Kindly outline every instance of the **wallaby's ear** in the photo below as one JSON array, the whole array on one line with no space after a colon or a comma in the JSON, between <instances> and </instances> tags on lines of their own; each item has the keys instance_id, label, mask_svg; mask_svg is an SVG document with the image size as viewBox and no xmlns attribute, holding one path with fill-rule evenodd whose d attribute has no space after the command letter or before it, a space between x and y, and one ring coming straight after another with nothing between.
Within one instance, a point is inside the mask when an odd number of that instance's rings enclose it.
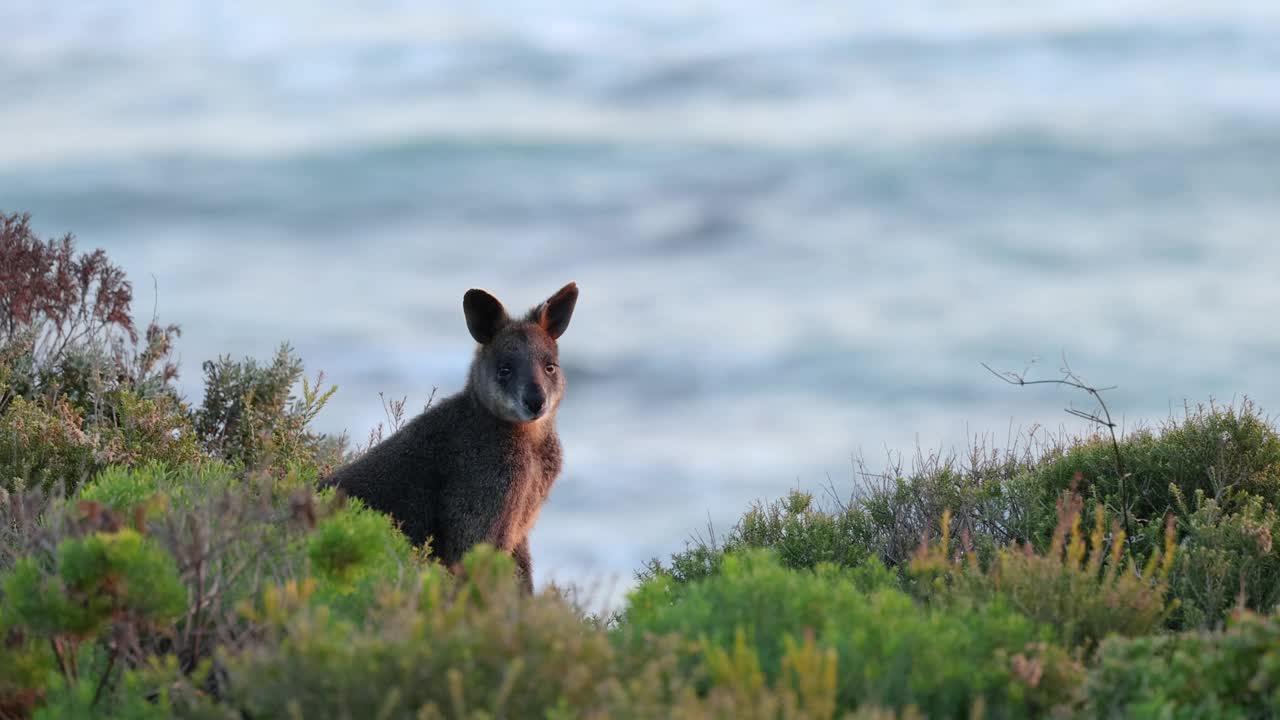
<instances>
[{"instance_id":1,"label":"wallaby's ear","mask_svg":"<svg viewBox=\"0 0 1280 720\"><path fill-rule=\"evenodd\" d=\"M469 332L478 343L485 344L491 341L508 321L508 316L501 302L491 294L479 289L471 289L465 293L463 303L465 316Z\"/></svg>"},{"instance_id":2,"label":"wallaby's ear","mask_svg":"<svg viewBox=\"0 0 1280 720\"><path fill-rule=\"evenodd\" d=\"M578 296L578 289L575 282L570 282L534 310L531 316L553 339L558 339L568 327Z\"/></svg>"}]
</instances>

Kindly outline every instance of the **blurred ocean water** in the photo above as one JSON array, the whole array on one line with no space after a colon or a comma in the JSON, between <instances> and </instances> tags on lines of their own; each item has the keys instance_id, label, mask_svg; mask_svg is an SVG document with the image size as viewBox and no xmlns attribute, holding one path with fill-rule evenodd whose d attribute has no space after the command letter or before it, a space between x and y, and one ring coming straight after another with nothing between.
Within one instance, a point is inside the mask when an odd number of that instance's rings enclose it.
<instances>
[{"instance_id":1,"label":"blurred ocean water","mask_svg":"<svg viewBox=\"0 0 1280 720\"><path fill-rule=\"evenodd\" d=\"M802 488L854 489L851 455L947 448L1037 425L1080 429L1061 409L1086 400L1059 390L1007 388L988 376L979 363L1054 377L1063 352L1086 379L1120 386L1107 397L1129 425L1157 422L1186 403L1248 395L1274 410L1280 397L1280 54L1280 3L1003 3L530 2L333 4L107 0L0 4L0 210L30 210L41 233L75 232L84 246L105 248L136 282L136 309L182 325L183 388L198 400L201 361L226 353L264 357L283 339L341 389L318 423L359 440L384 416L377 393L421 403L461 387L472 347L461 314L462 292L479 285L521 310L575 279L583 295L561 348L570 388L559 419L568 465L532 537L539 579L628 582L643 559L677 550L709 521L724 530L752 500Z\"/></svg>"}]
</instances>

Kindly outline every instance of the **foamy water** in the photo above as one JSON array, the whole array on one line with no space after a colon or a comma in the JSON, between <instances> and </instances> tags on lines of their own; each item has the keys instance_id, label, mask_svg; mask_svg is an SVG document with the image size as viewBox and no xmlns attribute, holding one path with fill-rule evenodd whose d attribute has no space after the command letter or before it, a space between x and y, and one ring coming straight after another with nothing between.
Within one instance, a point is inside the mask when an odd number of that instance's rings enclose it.
<instances>
[{"instance_id":1,"label":"foamy water","mask_svg":"<svg viewBox=\"0 0 1280 720\"><path fill-rule=\"evenodd\" d=\"M728 527L750 501L799 487L853 489L850 455L946 447L1036 424L1077 428L1061 410L1080 396L999 385L979 363L1053 376L1063 351L1086 379L1120 386L1108 396L1129 424L1154 421L1190 402L1248 394L1270 409L1280 401L1280 336L1272 317L1280 299L1280 5L1257 3L839 3L377 3L323 10L306 3L111 2L0 6L0 210L29 209L42 233L75 232L83 245L105 247L139 286L137 310L150 311L154 276L161 319L182 324L183 389L199 398L199 362L224 353L265 357L284 339L341 388L318 425L362 439L382 415L378 392L421 406L432 391L460 388L472 347L461 314L461 293L480 285L521 310L575 279L583 295L561 348L570 388L559 419L568 465L532 537L539 579L627 581L645 558L678 550L690 532Z\"/></svg>"}]
</instances>

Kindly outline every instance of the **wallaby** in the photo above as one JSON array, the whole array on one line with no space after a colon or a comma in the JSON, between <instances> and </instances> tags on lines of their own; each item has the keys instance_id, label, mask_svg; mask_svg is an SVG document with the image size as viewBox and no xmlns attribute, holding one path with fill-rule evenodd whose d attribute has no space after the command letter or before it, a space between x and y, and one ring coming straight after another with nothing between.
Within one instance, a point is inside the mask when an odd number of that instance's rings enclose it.
<instances>
[{"instance_id":1,"label":"wallaby","mask_svg":"<svg viewBox=\"0 0 1280 720\"><path fill-rule=\"evenodd\" d=\"M499 300L483 290L471 289L464 294L463 309L469 332L478 343L464 390L437 403L356 460L333 473L325 482L391 516L416 546L431 538L433 556L452 569L470 547L484 541L512 554L524 588L532 593L533 581L528 535L562 465L562 451L554 420L567 383L558 363L558 339L566 331L578 297L577 285L571 282L519 319L510 318Z\"/></svg>"}]
</instances>

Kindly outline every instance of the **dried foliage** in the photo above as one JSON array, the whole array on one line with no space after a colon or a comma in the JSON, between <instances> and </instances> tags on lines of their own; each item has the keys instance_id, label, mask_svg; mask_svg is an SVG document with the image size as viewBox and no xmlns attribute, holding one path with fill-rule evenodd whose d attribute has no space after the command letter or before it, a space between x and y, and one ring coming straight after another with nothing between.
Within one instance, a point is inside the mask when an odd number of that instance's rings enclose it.
<instances>
[{"instance_id":1,"label":"dried foliage","mask_svg":"<svg viewBox=\"0 0 1280 720\"><path fill-rule=\"evenodd\" d=\"M66 391L86 393L85 385L91 378L107 388L126 383L133 387L157 391L176 378L177 368L170 358L174 340L181 332L176 325L160 326L153 318L140 339L131 314L133 288L122 269L111 263L102 249L78 254L72 234L58 239L40 240L31 228L28 214L0 214L0 355L9 367L8 388L0 394L0 410L14 394L31 394L41 390L55 396Z\"/></svg>"}]
</instances>

